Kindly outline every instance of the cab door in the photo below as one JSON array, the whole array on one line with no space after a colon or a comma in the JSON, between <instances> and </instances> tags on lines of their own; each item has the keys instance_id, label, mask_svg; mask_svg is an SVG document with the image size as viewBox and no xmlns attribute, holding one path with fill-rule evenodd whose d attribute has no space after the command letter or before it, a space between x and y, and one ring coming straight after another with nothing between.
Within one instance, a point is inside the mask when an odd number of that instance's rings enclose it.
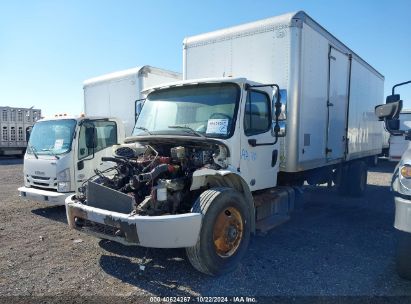
<instances>
[{"instance_id":1,"label":"cab door","mask_svg":"<svg viewBox=\"0 0 411 304\"><path fill-rule=\"evenodd\" d=\"M94 169L102 171L114 166L115 164L111 162L104 162L100 159L103 157L109 157L113 155L112 146L119 143L120 137L118 130L118 126L116 122L108 119L102 119L100 120L87 120L80 126L78 134L77 157L76 173L75 178L76 178L77 188L81 186L89 178L95 175ZM90 127L94 127L95 144L95 148L87 147L87 137L92 136L87 130L92 128Z\"/></svg>"},{"instance_id":2,"label":"cab door","mask_svg":"<svg viewBox=\"0 0 411 304\"><path fill-rule=\"evenodd\" d=\"M252 191L273 187L277 184L278 164L278 143L274 144L275 138L272 134L271 130L272 126L271 103L271 94L266 90L248 89L246 99L243 103L242 112L242 122L240 121L242 128L241 137L240 162L240 173L249 186Z\"/></svg>"}]
</instances>

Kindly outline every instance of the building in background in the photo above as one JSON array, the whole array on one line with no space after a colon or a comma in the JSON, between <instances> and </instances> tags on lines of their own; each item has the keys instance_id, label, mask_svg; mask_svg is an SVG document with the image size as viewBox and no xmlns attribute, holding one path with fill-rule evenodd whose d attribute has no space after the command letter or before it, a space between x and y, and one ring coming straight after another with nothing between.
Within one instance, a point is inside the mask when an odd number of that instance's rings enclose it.
<instances>
[{"instance_id":1,"label":"building in background","mask_svg":"<svg viewBox=\"0 0 411 304\"><path fill-rule=\"evenodd\" d=\"M1 130L0 139L0 155L14 155L23 156L26 149L30 131L36 121L41 118L41 109L9 107L0 107L0 126Z\"/></svg>"}]
</instances>

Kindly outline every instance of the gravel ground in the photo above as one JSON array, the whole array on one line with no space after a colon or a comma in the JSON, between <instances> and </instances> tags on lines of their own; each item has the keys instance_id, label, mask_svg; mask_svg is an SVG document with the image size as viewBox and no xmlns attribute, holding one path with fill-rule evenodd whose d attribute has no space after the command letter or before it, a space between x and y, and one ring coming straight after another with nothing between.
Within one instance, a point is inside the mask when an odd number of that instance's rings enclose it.
<instances>
[{"instance_id":1,"label":"gravel ground","mask_svg":"<svg viewBox=\"0 0 411 304\"><path fill-rule=\"evenodd\" d=\"M128 247L109 241L99 240L67 228L64 207L49 207L45 204L20 200L15 189L22 184L22 160L2 158L0 162L0 295L38 296L70 295L75 296L108 295L125 296L134 295L191 296L201 295L297 296L411 296L411 282L405 281L396 276L394 258L396 235L393 228L394 206L389 189L389 183L394 166L386 161L371 170L368 176L369 185L365 196L360 199L338 197L334 190L323 187L306 188L306 203L303 211L296 212L289 222L265 234L259 234L253 238L246 256L237 270L232 273L215 278L196 272L187 261L184 250L165 250ZM145 272L138 272L139 265L145 256L148 263Z\"/></svg>"}]
</instances>

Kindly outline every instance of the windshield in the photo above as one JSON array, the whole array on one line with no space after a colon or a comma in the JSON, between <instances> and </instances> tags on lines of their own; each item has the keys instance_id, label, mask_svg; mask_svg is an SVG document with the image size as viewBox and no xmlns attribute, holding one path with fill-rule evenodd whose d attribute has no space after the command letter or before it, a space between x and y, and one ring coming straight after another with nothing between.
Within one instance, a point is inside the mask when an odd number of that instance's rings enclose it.
<instances>
[{"instance_id":1,"label":"windshield","mask_svg":"<svg viewBox=\"0 0 411 304\"><path fill-rule=\"evenodd\" d=\"M53 120L37 122L33 127L28 144L28 153L32 153L34 152L39 155L56 155L65 153L70 151L74 131L76 124L76 120L70 119L66 119L62 120Z\"/></svg>"},{"instance_id":2,"label":"windshield","mask_svg":"<svg viewBox=\"0 0 411 304\"><path fill-rule=\"evenodd\" d=\"M133 133L133 135L161 134L165 134L227 138L232 135L234 128L236 110L240 94L238 85L231 83L220 83L216 84L212 84L192 85L167 89L150 93L147 98L136 123Z\"/></svg>"}]
</instances>

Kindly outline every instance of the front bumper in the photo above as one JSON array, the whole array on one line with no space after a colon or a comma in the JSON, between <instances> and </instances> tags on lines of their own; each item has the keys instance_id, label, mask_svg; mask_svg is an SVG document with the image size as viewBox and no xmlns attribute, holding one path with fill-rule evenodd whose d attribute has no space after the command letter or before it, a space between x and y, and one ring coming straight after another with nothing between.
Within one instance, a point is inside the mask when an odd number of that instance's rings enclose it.
<instances>
[{"instance_id":1,"label":"front bumper","mask_svg":"<svg viewBox=\"0 0 411 304\"><path fill-rule=\"evenodd\" d=\"M145 216L120 213L89 206L75 201L74 196L71 196L66 199L66 211L68 223L71 228L80 230L96 236L100 238L115 241L127 245L138 245L143 247L162 248L174 248L191 247L195 245L198 239L201 227L202 217L201 213L191 213L175 215L153 216Z\"/></svg>"},{"instance_id":2,"label":"front bumper","mask_svg":"<svg viewBox=\"0 0 411 304\"><path fill-rule=\"evenodd\" d=\"M394 227L397 229L402 231L411 233L411 200L409 200L396 196L395 197L395 206L396 204L395 213L395 220Z\"/></svg>"},{"instance_id":3,"label":"front bumper","mask_svg":"<svg viewBox=\"0 0 411 304\"><path fill-rule=\"evenodd\" d=\"M65 205L65 201L67 197L73 195L73 192L67 193L62 193L51 191L36 189L37 188L20 187L19 189L18 187L19 195L19 196L25 199L29 199L41 202L47 203L51 205Z\"/></svg>"}]
</instances>

